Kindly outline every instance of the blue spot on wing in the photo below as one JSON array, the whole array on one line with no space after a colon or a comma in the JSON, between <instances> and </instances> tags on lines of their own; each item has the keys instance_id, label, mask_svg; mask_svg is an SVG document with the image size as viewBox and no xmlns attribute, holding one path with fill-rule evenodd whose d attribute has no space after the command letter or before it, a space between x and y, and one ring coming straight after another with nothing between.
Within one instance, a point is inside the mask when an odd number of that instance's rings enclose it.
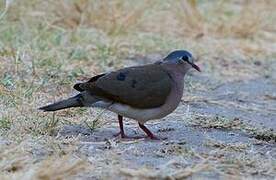
<instances>
[{"instance_id":1,"label":"blue spot on wing","mask_svg":"<svg viewBox=\"0 0 276 180\"><path fill-rule=\"evenodd\" d=\"M126 77L126 74L121 72L117 75L117 80L122 81L124 81Z\"/></svg>"}]
</instances>

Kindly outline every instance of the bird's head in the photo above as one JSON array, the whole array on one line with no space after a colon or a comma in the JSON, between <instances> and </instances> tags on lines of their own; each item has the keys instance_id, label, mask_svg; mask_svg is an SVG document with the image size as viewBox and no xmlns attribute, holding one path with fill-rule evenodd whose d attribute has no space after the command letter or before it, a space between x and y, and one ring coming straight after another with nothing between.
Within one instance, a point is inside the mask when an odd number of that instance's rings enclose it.
<instances>
[{"instance_id":1,"label":"bird's head","mask_svg":"<svg viewBox=\"0 0 276 180\"><path fill-rule=\"evenodd\" d=\"M185 72L192 67L193 68L200 72L201 71L199 67L194 63L194 58L191 53L185 50L178 50L174 51L169 54L163 59L163 63L166 64L172 64L180 66L181 68L185 70Z\"/></svg>"}]
</instances>

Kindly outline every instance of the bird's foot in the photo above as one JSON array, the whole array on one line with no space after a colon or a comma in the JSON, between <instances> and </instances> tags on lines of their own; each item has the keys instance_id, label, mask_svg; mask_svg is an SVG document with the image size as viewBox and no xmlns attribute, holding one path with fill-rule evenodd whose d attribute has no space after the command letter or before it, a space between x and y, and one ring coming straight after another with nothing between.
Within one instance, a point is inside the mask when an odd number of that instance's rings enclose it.
<instances>
[{"instance_id":1,"label":"bird's foot","mask_svg":"<svg viewBox=\"0 0 276 180\"><path fill-rule=\"evenodd\" d=\"M120 132L119 132L115 134L114 133L114 137L119 137L123 139L136 139L140 138L139 136L138 138L129 136L124 133Z\"/></svg>"},{"instance_id":2,"label":"bird's foot","mask_svg":"<svg viewBox=\"0 0 276 180\"><path fill-rule=\"evenodd\" d=\"M148 135L146 136L153 140L162 140L156 136L144 125L140 123L138 123L140 128Z\"/></svg>"},{"instance_id":3,"label":"bird's foot","mask_svg":"<svg viewBox=\"0 0 276 180\"><path fill-rule=\"evenodd\" d=\"M147 136L152 140L162 140L162 139L154 135L152 136Z\"/></svg>"},{"instance_id":4,"label":"bird's foot","mask_svg":"<svg viewBox=\"0 0 276 180\"><path fill-rule=\"evenodd\" d=\"M150 138L152 140L163 140L161 138L157 138L159 137L152 135L154 136L129 136L123 133L123 135L121 132L117 132L119 133L114 134L114 137L119 137L123 139L127 139L131 140L131 139L135 140L140 139Z\"/></svg>"},{"instance_id":5,"label":"bird's foot","mask_svg":"<svg viewBox=\"0 0 276 180\"><path fill-rule=\"evenodd\" d=\"M117 133L112 136L117 137L121 136L119 137L123 138L126 138L127 137L124 133L120 132Z\"/></svg>"}]
</instances>

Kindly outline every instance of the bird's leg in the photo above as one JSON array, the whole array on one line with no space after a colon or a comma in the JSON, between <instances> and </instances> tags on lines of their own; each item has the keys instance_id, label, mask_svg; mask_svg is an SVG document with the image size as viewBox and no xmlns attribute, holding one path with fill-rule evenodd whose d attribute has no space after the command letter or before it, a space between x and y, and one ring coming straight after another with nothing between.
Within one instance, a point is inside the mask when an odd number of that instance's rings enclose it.
<instances>
[{"instance_id":1,"label":"bird's leg","mask_svg":"<svg viewBox=\"0 0 276 180\"><path fill-rule=\"evenodd\" d=\"M132 137L125 135L123 125L123 116L119 115L118 114L118 119L120 130L120 132L116 134L115 135L115 136L119 136L120 134L121 138L132 139L139 139L142 137Z\"/></svg>"},{"instance_id":2,"label":"bird's leg","mask_svg":"<svg viewBox=\"0 0 276 180\"><path fill-rule=\"evenodd\" d=\"M160 139L155 136L154 135L146 126L140 123L138 123L140 128L147 134L147 136L151 138L152 139L157 140Z\"/></svg>"},{"instance_id":3,"label":"bird's leg","mask_svg":"<svg viewBox=\"0 0 276 180\"><path fill-rule=\"evenodd\" d=\"M125 138L126 136L124 132L123 123L123 116L119 115L118 114L118 119L120 130L121 131L117 134L116 133L116 137L118 135L121 135L121 138Z\"/></svg>"},{"instance_id":4,"label":"bird's leg","mask_svg":"<svg viewBox=\"0 0 276 180\"><path fill-rule=\"evenodd\" d=\"M121 138L129 138L138 139L142 137L132 137L132 138L125 135L123 125L123 116L119 115L118 114L118 119L120 130L120 132L114 136L116 136L121 135ZM160 139L155 136L153 134L147 127L140 123L138 123L140 128L146 133L149 138L156 140Z\"/></svg>"}]
</instances>

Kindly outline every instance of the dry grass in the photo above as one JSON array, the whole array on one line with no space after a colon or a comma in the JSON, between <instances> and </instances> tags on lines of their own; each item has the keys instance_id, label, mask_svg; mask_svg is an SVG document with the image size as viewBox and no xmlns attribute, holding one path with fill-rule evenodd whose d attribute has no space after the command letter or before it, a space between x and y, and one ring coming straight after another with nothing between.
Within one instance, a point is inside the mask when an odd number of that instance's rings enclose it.
<instances>
[{"instance_id":1,"label":"dry grass","mask_svg":"<svg viewBox=\"0 0 276 180\"><path fill-rule=\"evenodd\" d=\"M137 170L129 169L120 169L120 174L128 178L138 179L142 178L140 179L184 179L189 177L196 173L204 171L210 168L209 165L204 162L202 162L190 167L188 167L182 170L177 171L170 175L164 174L163 175L162 171L156 171L152 169L141 169Z\"/></svg>"},{"instance_id":2,"label":"dry grass","mask_svg":"<svg viewBox=\"0 0 276 180\"><path fill-rule=\"evenodd\" d=\"M86 109L67 110L53 114L45 114L37 111L37 107L69 95L73 93L71 87L75 82L92 76L103 71L107 71L127 65L124 59L147 53L165 54L173 49L190 49L199 59L199 65L206 67L205 72L212 73L214 77L223 78L227 80L248 79L272 72L271 68L262 71L251 63L257 60L263 62L269 61L275 57L275 35L276 29L275 24L276 16L274 11L276 7L275 2L263 0L247 1L220 1L208 2L191 0L183 1L151 1L147 0L137 1L99 1L77 0L61 1L27 0L13 1L8 0L0 2L0 134L0 179L18 179L23 176L27 179L65 179L74 175L83 174L87 171L94 168L93 162L89 162L77 151L79 147L78 143L65 143L66 139L56 140L57 131L65 125L85 122L93 128L97 127L90 117L98 114L97 109L90 112ZM203 159L178 171L161 174L161 177L174 178L185 178L202 171L212 171L221 168L212 168L213 164ZM160 171L146 170L141 169L136 171L128 170L118 171L126 177L143 177L149 178L160 177ZM226 168L218 171L223 174L229 169L234 177L236 170L240 176L248 173L243 161L236 158L230 165L241 164L241 170L237 167ZM201 126L208 128L216 126L239 129L240 124L221 124L217 121L200 121ZM225 147L230 147L236 151L243 150L242 146L217 143L211 145L226 153ZM186 149L174 151L177 146L173 146L166 149L176 155L187 153ZM263 139L269 137L275 138L274 134L266 136L258 131L248 131ZM106 115L101 118L102 124L110 124L110 117ZM257 157L249 162L253 162L255 169L262 168L257 166ZM99 162L99 166L106 167L104 162L104 156ZM118 169L123 169L118 162L114 160ZM39 149L40 155L34 154L34 149ZM218 164L223 161L227 165L227 159L218 160ZM219 67L224 67L225 71L218 71ZM275 169L271 169L267 174L272 174ZM268 161L265 165L275 163ZM105 176L99 172L98 177Z\"/></svg>"},{"instance_id":3,"label":"dry grass","mask_svg":"<svg viewBox=\"0 0 276 180\"><path fill-rule=\"evenodd\" d=\"M205 175L207 175L202 177L208 177L209 172L215 173L217 177L224 179L241 179L245 177L249 178L255 175L261 175L267 178L274 177L272 175L275 171L276 165L274 161L272 155L265 158L261 156L261 154L256 153L249 148L246 148L251 144L227 144L210 139L206 144L206 146L211 148L211 150L204 152L198 152L190 148L190 157L196 159L194 164L189 164L188 166L179 168L180 164L188 158L186 153L179 155L179 159L172 160L162 165L160 169L146 168L145 167L136 169L130 168L125 167L117 169L115 167L114 174L117 174L119 171L119 175L127 178L136 179L180 179L192 177L193 178L199 178L198 173Z\"/></svg>"},{"instance_id":4,"label":"dry grass","mask_svg":"<svg viewBox=\"0 0 276 180\"><path fill-rule=\"evenodd\" d=\"M235 130L239 130L248 134L256 139L274 143L275 141L276 143L276 133L272 130L274 129L264 129L256 127L253 126L255 125L250 125L241 121L239 118L230 119L223 117L215 116L217 117L212 117L205 115L199 115L191 118L190 116L191 121L189 123L194 126L199 126L204 128L213 129Z\"/></svg>"},{"instance_id":5,"label":"dry grass","mask_svg":"<svg viewBox=\"0 0 276 180\"><path fill-rule=\"evenodd\" d=\"M0 165L1 173L0 178L3 179L45 179L60 179L71 178L80 173L88 170L87 161L79 157L73 153L77 147L74 145L74 141L59 141L54 139L41 137L34 139L25 137L24 141L20 141L20 143L18 143L7 141L1 141L1 158Z\"/></svg>"},{"instance_id":6,"label":"dry grass","mask_svg":"<svg viewBox=\"0 0 276 180\"><path fill-rule=\"evenodd\" d=\"M268 1L242 1L231 4L226 1L218 1L210 5L206 4L201 7L198 5L196 0L189 0L185 1L180 1L176 4L177 6L176 16L179 20L179 26L183 28L183 33L195 33L196 37L201 37L204 35L226 36L242 38L251 38L256 36L260 32L267 27L271 27L271 23L269 19L271 18L271 7L275 6L274 2ZM204 12L207 8L208 12Z\"/></svg>"},{"instance_id":7,"label":"dry grass","mask_svg":"<svg viewBox=\"0 0 276 180\"><path fill-rule=\"evenodd\" d=\"M114 35L124 33L130 31L137 26L142 18L142 16L145 12L151 5L151 1L143 1L139 3L135 3L135 7L131 2L124 2L119 0L113 1L103 0L105 1L99 1L92 3L87 0L75 1L64 1L61 0L57 1L49 1L53 9L50 11L55 15L56 19L50 23L55 26L61 26L65 28L72 28L74 29L80 27L91 27L100 29L104 31L110 35Z\"/></svg>"}]
</instances>

